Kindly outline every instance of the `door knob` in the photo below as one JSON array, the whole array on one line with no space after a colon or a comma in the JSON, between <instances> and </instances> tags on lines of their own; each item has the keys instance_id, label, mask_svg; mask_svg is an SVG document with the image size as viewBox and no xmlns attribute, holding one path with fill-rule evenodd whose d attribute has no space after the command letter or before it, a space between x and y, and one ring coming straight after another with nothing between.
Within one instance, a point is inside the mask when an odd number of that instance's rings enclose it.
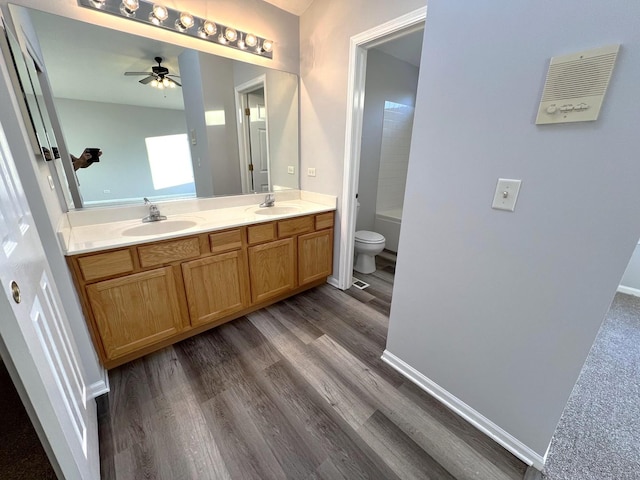
<instances>
[{"instance_id":1,"label":"door knob","mask_svg":"<svg viewBox=\"0 0 640 480\"><path fill-rule=\"evenodd\" d=\"M21 296L20 289L18 285L15 281L12 281L11 284L12 296L14 300L17 304L21 302Z\"/></svg>"}]
</instances>

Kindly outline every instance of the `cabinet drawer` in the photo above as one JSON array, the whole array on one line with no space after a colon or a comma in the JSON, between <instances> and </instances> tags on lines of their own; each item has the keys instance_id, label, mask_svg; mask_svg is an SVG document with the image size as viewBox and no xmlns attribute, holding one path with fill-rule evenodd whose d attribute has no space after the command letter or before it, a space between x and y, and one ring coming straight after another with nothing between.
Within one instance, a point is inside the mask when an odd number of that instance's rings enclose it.
<instances>
[{"instance_id":1,"label":"cabinet drawer","mask_svg":"<svg viewBox=\"0 0 640 480\"><path fill-rule=\"evenodd\" d=\"M268 223L266 224L255 225L247 227L248 237L248 242L250 245L264 242L274 240L276 239L275 230L275 223Z\"/></svg>"},{"instance_id":2,"label":"cabinet drawer","mask_svg":"<svg viewBox=\"0 0 640 480\"><path fill-rule=\"evenodd\" d=\"M87 282L101 278L105 278L110 276L132 272L134 269L133 261L130 250L122 250L98 254L79 258L78 265L85 281Z\"/></svg>"},{"instance_id":3,"label":"cabinet drawer","mask_svg":"<svg viewBox=\"0 0 640 480\"><path fill-rule=\"evenodd\" d=\"M278 222L278 238L283 238L298 234L307 233L314 230L314 216L304 216L306 217L301 217L284 220Z\"/></svg>"},{"instance_id":4,"label":"cabinet drawer","mask_svg":"<svg viewBox=\"0 0 640 480\"><path fill-rule=\"evenodd\" d=\"M334 212L330 212L326 213L315 215L315 230L320 230L333 227L334 223Z\"/></svg>"},{"instance_id":5,"label":"cabinet drawer","mask_svg":"<svg viewBox=\"0 0 640 480\"><path fill-rule=\"evenodd\" d=\"M144 268L192 258L200 256L200 252L199 241L197 237L192 237L184 239L161 243L140 247L138 247L138 253L140 261L140 265Z\"/></svg>"},{"instance_id":6,"label":"cabinet drawer","mask_svg":"<svg viewBox=\"0 0 640 480\"><path fill-rule=\"evenodd\" d=\"M212 253L220 253L240 249L242 246L242 229L236 229L229 231L211 234L209 235L210 249Z\"/></svg>"}]
</instances>

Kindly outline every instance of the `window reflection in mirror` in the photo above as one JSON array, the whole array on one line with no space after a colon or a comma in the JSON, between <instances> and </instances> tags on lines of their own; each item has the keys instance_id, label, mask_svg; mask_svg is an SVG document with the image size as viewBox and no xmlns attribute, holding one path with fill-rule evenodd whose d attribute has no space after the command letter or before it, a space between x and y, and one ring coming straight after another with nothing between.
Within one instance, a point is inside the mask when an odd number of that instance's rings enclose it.
<instances>
[{"instance_id":1,"label":"window reflection in mirror","mask_svg":"<svg viewBox=\"0 0 640 480\"><path fill-rule=\"evenodd\" d=\"M21 7L16 7L26 11L36 33L51 87L56 111L68 150L77 155L87 147L101 148L100 162L76 172L85 206L139 202L144 196L155 200L181 197L243 194L256 191L298 188L298 79L295 75L220 57ZM261 129L254 133L258 142L248 155L257 154L257 158L245 158L242 109L238 103L236 87L259 77L264 77L263 108L268 112ZM149 156L147 138L181 136L183 149L180 154L167 153L160 162ZM162 57L162 64L182 87L161 89L151 86L149 75L156 64L153 57ZM263 176L248 183L251 166ZM163 177L180 178L181 183L171 184L157 179ZM194 183L182 183L184 178L194 177ZM163 165L169 167L166 173L158 169ZM185 156L185 141L189 156Z\"/></svg>"}]
</instances>

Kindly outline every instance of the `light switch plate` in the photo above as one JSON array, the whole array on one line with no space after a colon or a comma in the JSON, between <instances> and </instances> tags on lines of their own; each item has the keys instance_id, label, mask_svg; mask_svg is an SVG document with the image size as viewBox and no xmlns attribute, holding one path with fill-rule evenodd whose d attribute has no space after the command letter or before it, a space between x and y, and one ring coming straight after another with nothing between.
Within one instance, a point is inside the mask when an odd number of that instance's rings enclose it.
<instances>
[{"instance_id":1,"label":"light switch plate","mask_svg":"<svg viewBox=\"0 0 640 480\"><path fill-rule=\"evenodd\" d=\"M295 166L288 166L287 168L288 174L295 174Z\"/></svg>"},{"instance_id":2,"label":"light switch plate","mask_svg":"<svg viewBox=\"0 0 640 480\"><path fill-rule=\"evenodd\" d=\"M509 211L514 211L519 191L521 184L521 180L513 179L500 179L499 177L493 201L492 208Z\"/></svg>"},{"instance_id":3,"label":"light switch plate","mask_svg":"<svg viewBox=\"0 0 640 480\"><path fill-rule=\"evenodd\" d=\"M308 176L313 177L317 176L316 175L316 169L311 167L309 167L308 170Z\"/></svg>"}]
</instances>

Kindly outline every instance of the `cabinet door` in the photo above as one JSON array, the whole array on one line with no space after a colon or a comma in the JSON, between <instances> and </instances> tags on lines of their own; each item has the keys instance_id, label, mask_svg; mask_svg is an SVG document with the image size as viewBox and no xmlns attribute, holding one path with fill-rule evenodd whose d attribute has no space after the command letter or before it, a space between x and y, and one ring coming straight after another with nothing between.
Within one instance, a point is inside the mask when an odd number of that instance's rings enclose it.
<instances>
[{"instance_id":1,"label":"cabinet door","mask_svg":"<svg viewBox=\"0 0 640 480\"><path fill-rule=\"evenodd\" d=\"M295 288L296 277L295 270L295 246L293 237L260 245L248 247L252 302L257 303L287 292Z\"/></svg>"},{"instance_id":2,"label":"cabinet door","mask_svg":"<svg viewBox=\"0 0 640 480\"><path fill-rule=\"evenodd\" d=\"M183 274L191 322L193 326L211 322L241 310L249 305L248 276L245 254L241 251L227 253L192 261L182 264Z\"/></svg>"},{"instance_id":3,"label":"cabinet door","mask_svg":"<svg viewBox=\"0 0 640 480\"><path fill-rule=\"evenodd\" d=\"M92 310L108 359L114 359L176 334L181 329L181 318L172 268L165 267L154 270L96 283L86 287L87 293Z\"/></svg>"},{"instance_id":4,"label":"cabinet door","mask_svg":"<svg viewBox=\"0 0 640 480\"><path fill-rule=\"evenodd\" d=\"M299 285L303 285L329 276L332 272L333 229L329 229L304 235L298 236L298 273Z\"/></svg>"}]
</instances>

